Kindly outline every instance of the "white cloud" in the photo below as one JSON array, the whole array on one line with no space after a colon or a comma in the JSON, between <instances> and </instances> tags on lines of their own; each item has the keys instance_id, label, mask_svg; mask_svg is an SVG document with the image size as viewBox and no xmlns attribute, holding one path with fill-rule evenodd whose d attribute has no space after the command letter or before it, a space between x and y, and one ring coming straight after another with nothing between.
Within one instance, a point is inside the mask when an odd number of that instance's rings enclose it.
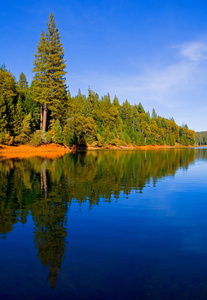
<instances>
[{"instance_id":1,"label":"white cloud","mask_svg":"<svg viewBox=\"0 0 207 300\"><path fill-rule=\"evenodd\" d=\"M201 42L193 42L185 44L184 44L179 47L180 48L180 52L182 56L187 58L192 61L199 61L206 60L207 58L207 46L205 43Z\"/></svg>"}]
</instances>

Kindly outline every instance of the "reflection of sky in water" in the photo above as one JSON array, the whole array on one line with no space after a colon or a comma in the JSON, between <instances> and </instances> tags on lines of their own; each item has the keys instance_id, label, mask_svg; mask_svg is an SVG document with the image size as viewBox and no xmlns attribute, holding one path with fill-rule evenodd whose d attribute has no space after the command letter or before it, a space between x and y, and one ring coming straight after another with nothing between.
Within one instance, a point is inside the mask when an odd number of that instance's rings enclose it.
<instances>
[{"instance_id":1,"label":"reflection of sky in water","mask_svg":"<svg viewBox=\"0 0 207 300\"><path fill-rule=\"evenodd\" d=\"M182 245L190 250L205 253L207 253L207 179L207 161L197 160L195 163L189 166L188 170L179 169L173 177L169 177L160 180L156 183L156 187L153 187L153 182L146 186L142 195L136 193L136 191L133 191L128 204L130 206L138 206L140 210L144 213L146 224L142 224L143 227L150 224L154 227L166 227L169 232L174 231L179 238Z\"/></svg>"},{"instance_id":2,"label":"reflection of sky in water","mask_svg":"<svg viewBox=\"0 0 207 300\"><path fill-rule=\"evenodd\" d=\"M158 179L155 187L152 179L145 186L141 193L133 189L127 196L122 190L117 200L112 196L111 203L106 202L104 198L100 199L99 205L94 205L89 209L88 201L81 204L74 200L67 213L67 241L65 255L62 262L55 289L51 289L47 280L48 276L48 267L43 265L38 255L40 250L35 245L34 240L35 224L30 213L24 226L18 222L13 226L14 230L6 234L6 239L0 239L0 278L1 298L44 299L77 299L196 299L199 293L201 299L206 299L207 265L207 164L206 160L197 159L189 165L187 170L182 168L177 170L174 176L166 176Z\"/></svg>"}]
</instances>

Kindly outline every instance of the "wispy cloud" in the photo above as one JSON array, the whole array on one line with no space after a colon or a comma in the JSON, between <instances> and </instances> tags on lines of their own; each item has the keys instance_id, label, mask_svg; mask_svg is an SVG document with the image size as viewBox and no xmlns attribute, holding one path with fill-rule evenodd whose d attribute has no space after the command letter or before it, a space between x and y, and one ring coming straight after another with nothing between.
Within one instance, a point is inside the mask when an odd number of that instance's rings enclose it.
<instances>
[{"instance_id":1,"label":"wispy cloud","mask_svg":"<svg viewBox=\"0 0 207 300\"><path fill-rule=\"evenodd\" d=\"M207 46L205 43L201 42L190 42L192 43L187 43L180 46L180 52L182 56L192 61L198 61L207 60Z\"/></svg>"}]
</instances>

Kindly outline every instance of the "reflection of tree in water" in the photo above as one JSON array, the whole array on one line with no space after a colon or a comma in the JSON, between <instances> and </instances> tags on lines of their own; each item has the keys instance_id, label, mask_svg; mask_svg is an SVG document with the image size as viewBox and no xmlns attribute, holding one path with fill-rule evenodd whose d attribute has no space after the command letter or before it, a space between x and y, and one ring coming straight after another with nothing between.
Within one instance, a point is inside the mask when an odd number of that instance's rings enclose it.
<instances>
[{"instance_id":1,"label":"reflection of tree in water","mask_svg":"<svg viewBox=\"0 0 207 300\"><path fill-rule=\"evenodd\" d=\"M188 168L189 163L194 161L197 153L195 149L179 150L153 151L95 151L86 153L72 154L68 154L61 158L54 160L37 158L33 158L22 160L13 160L9 159L0 161L0 236L5 237L7 232L12 231L14 224L18 222L26 223L27 217L30 211L35 225L34 236L35 234L35 245L38 251L38 257L44 266L49 268L49 280L52 288L55 288L56 282L66 250L66 226L68 205L70 206L73 201L79 202L80 207L83 202L88 201L90 209L93 205L99 204L101 198L110 203L112 196L117 200L121 192L127 195L133 190L142 192L147 183L152 182L155 187L157 180L165 176L173 176L178 168ZM199 157L204 156L200 148Z\"/></svg>"},{"instance_id":2,"label":"reflection of tree in water","mask_svg":"<svg viewBox=\"0 0 207 300\"><path fill-rule=\"evenodd\" d=\"M13 230L13 225L18 222L20 222L24 225L27 221L27 217L29 213L29 209L30 205L37 197L36 191L40 190L39 189L38 175L32 170L29 162L25 161L24 163L20 161L10 160L0 161L0 234L4 235L9 232Z\"/></svg>"},{"instance_id":3,"label":"reflection of tree in water","mask_svg":"<svg viewBox=\"0 0 207 300\"><path fill-rule=\"evenodd\" d=\"M44 169L41 173L41 193L42 197L44 193L44 198L47 198L47 183L46 170Z\"/></svg>"},{"instance_id":4,"label":"reflection of tree in water","mask_svg":"<svg viewBox=\"0 0 207 300\"><path fill-rule=\"evenodd\" d=\"M55 288L57 278L61 267L61 263L65 253L66 247L66 224L67 202L63 202L61 198L53 196L51 198L47 198L47 181L46 172L44 169L41 177L44 183L42 188L44 189L44 198L37 201L33 204L32 209L32 213L35 226L35 230L34 231L36 248L38 249L38 257L41 261L44 266L49 268L49 275L48 279L53 289Z\"/></svg>"}]
</instances>

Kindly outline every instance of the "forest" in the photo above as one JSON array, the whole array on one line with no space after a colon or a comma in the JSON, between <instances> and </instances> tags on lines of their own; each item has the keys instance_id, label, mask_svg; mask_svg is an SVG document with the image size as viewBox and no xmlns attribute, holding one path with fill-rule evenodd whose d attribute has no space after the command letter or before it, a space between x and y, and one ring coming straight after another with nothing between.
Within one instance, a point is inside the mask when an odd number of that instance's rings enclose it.
<instances>
[{"instance_id":1,"label":"forest","mask_svg":"<svg viewBox=\"0 0 207 300\"><path fill-rule=\"evenodd\" d=\"M164 118L158 115L153 107L152 113L146 112L143 106L140 102L132 106L126 99L121 105L116 95L112 100L109 93L101 97L95 92L88 88L88 95L83 95L79 89L77 96L71 96L70 92L66 84L66 62L64 59L64 48L60 41L59 32L53 14L51 13L48 20L46 33L42 31L37 50L34 56L33 80L29 86L25 73L21 72L17 81L4 64L0 68L0 143L8 145L29 144L35 146L50 143L64 144L66 146L70 147L74 145L91 145L95 147L102 147L108 145L119 146L166 145L174 146L176 143L186 146L195 144L195 132L189 129L187 125L178 126L175 122L173 118Z\"/></svg>"},{"instance_id":2,"label":"forest","mask_svg":"<svg viewBox=\"0 0 207 300\"><path fill-rule=\"evenodd\" d=\"M201 145L199 146L206 145L207 145L207 131L203 131L201 132L196 132L195 137L196 144Z\"/></svg>"}]
</instances>

